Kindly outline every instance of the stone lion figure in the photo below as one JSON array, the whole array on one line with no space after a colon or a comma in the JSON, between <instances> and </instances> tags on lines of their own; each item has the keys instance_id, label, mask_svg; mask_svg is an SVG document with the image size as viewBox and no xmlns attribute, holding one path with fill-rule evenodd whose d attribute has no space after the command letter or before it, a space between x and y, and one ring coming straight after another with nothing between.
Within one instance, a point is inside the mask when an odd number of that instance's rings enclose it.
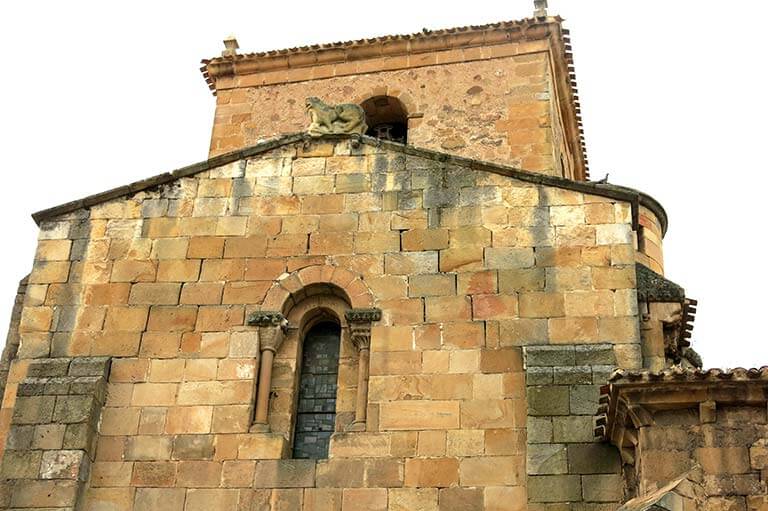
<instances>
[{"instance_id":1,"label":"stone lion figure","mask_svg":"<svg viewBox=\"0 0 768 511\"><path fill-rule=\"evenodd\" d=\"M310 97L306 99L306 109L309 115L311 122L307 132L312 136L319 136L325 134L364 134L367 129L364 110L358 104L349 104L329 105L325 103L317 97Z\"/></svg>"}]
</instances>

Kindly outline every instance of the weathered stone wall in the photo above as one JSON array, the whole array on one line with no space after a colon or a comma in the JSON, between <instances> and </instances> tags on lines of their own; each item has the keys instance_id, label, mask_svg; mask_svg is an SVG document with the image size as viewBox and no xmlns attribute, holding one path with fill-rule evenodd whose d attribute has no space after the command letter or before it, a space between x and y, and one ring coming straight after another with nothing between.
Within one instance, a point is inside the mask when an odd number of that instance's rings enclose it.
<instances>
[{"instance_id":1,"label":"weathered stone wall","mask_svg":"<svg viewBox=\"0 0 768 511\"><path fill-rule=\"evenodd\" d=\"M594 434L594 417L597 412L601 385L605 383L619 360L624 367L638 366L640 361L636 345L576 344L564 346L529 346L524 348L528 413L527 436L528 511L561 509L569 504L580 509L616 509L623 500L623 485L619 452L614 446L596 441Z\"/></svg>"},{"instance_id":2,"label":"weathered stone wall","mask_svg":"<svg viewBox=\"0 0 768 511\"><path fill-rule=\"evenodd\" d=\"M673 480L698 465L701 469L700 482L706 495L706 506L702 509L761 511L768 509L768 440L768 419L765 407L745 407L718 404L708 417L696 409L683 410L657 411L654 415L654 425L640 428L636 452L636 485L632 490L641 496Z\"/></svg>"},{"instance_id":3,"label":"weathered stone wall","mask_svg":"<svg viewBox=\"0 0 768 511\"><path fill-rule=\"evenodd\" d=\"M1 398L5 395L5 389L8 381L11 364L16 357L19 344L19 327L27 283L27 276L20 281L12 310L9 328L4 347L0 355L0 403L2 402ZM3 411L0 405L0 437L4 437L7 430L7 426L10 422L10 410ZM0 457L2 454L2 442L0 442Z\"/></svg>"},{"instance_id":4,"label":"weathered stone wall","mask_svg":"<svg viewBox=\"0 0 768 511\"><path fill-rule=\"evenodd\" d=\"M526 389L521 350L526 345L610 344L618 364L636 368L640 358L630 204L575 191L529 183L372 145L343 141L294 144L145 191L45 222L22 316L20 358L12 369L3 407L9 410L30 358L114 356L99 427L96 453L85 495L87 509L186 509L252 509L491 510L526 509ZM298 302L288 320L332 289L341 291L326 306L378 307L383 317L372 330L366 431L345 431L355 412L357 355L343 321L336 429L328 460L289 460L300 338L291 333L275 356L268 432L251 430L260 341L244 320L253 310L280 310L281 304Z\"/></svg>"},{"instance_id":5,"label":"weathered stone wall","mask_svg":"<svg viewBox=\"0 0 768 511\"><path fill-rule=\"evenodd\" d=\"M0 468L0 509L33 508L51 510L74 510L83 492L96 451L96 432L101 411L106 395L106 378L109 371L109 358L74 358L36 359L29 365L28 374L19 384L12 419Z\"/></svg>"},{"instance_id":6,"label":"weathered stone wall","mask_svg":"<svg viewBox=\"0 0 768 511\"><path fill-rule=\"evenodd\" d=\"M660 222L656 215L646 207L639 207L638 225L642 227L642 240L638 246L637 261L650 268L660 274L664 275L664 267L662 247L663 233L662 227Z\"/></svg>"},{"instance_id":7,"label":"weathered stone wall","mask_svg":"<svg viewBox=\"0 0 768 511\"><path fill-rule=\"evenodd\" d=\"M217 106L211 145L211 156L254 144L261 139L275 135L302 131L306 125L305 98L316 95L329 103L361 102L373 96L388 95L399 98L410 117L408 125L408 143L420 147L435 149L477 159L502 163L527 170L568 177L573 175L573 156L567 153L554 87L548 44L544 41L533 41L522 45L518 44L421 54L423 66L399 69L396 65L371 62L350 63L357 73L313 76L314 67L293 71L306 74L289 80L283 71L271 79L269 73L242 77L230 88L220 89L217 94Z\"/></svg>"}]
</instances>

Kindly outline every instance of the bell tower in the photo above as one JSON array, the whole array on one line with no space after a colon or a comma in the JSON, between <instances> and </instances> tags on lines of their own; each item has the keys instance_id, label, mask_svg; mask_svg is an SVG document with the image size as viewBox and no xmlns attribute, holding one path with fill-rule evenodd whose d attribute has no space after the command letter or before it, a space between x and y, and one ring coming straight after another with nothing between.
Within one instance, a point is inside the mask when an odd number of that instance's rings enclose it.
<instances>
[{"instance_id":1,"label":"bell tower","mask_svg":"<svg viewBox=\"0 0 768 511\"><path fill-rule=\"evenodd\" d=\"M367 135L531 171L578 180L587 180L588 174L568 33L559 17L547 16L545 0L536 0L534 16L523 20L398 35L257 53L239 53L236 39L227 38L222 56L203 61L202 72L217 101L210 151L212 157L255 144L258 140L282 134L302 131L306 125L305 98L315 96L329 104L354 103L364 107L368 129Z\"/></svg>"}]
</instances>

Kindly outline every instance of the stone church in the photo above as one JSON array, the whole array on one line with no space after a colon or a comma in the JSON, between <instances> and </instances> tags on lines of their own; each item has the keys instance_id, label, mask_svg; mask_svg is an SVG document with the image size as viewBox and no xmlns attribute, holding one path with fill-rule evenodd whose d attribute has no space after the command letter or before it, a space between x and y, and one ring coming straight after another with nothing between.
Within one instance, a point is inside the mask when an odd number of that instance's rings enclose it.
<instances>
[{"instance_id":1,"label":"stone church","mask_svg":"<svg viewBox=\"0 0 768 511\"><path fill-rule=\"evenodd\" d=\"M21 282L0 370L0 509L51 511L465 511L768 510L768 369L705 370L690 343L697 303L665 276L661 244L669 223L662 205L642 191L590 180L568 32L539 0L530 19L256 53L241 53L232 37L219 57L203 61L202 73L217 102L208 160L35 213L40 238L31 273Z\"/></svg>"}]
</instances>

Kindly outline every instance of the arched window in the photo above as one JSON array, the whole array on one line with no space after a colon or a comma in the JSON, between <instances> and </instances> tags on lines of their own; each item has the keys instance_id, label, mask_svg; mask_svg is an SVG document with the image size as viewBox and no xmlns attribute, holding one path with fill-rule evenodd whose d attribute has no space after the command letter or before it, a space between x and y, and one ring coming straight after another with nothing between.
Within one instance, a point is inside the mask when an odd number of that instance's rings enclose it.
<instances>
[{"instance_id":1,"label":"arched window","mask_svg":"<svg viewBox=\"0 0 768 511\"><path fill-rule=\"evenodd\" d=\"M328 458L328 453L330 438L335 429L337 384L339 368L340 338L341 330L339 324L325 321L316 324L309 329L305 335L303 343L298 396L294 433L293 450L293 458L316 459Z\"/></svg>"},{"instance_id":2,"label":"arched window","mask_svg":"<svg viewBox=\"0 0 768 511\"><path fill-rule=\"evenodd\" d=\"M368 127L367 135L387 140L390 140L406 144L407 141L408 115L403 105L397 98L382 95L373 97L364 101L361 105L366 114L366 120Z\"/></svg>"}]
</instances>

